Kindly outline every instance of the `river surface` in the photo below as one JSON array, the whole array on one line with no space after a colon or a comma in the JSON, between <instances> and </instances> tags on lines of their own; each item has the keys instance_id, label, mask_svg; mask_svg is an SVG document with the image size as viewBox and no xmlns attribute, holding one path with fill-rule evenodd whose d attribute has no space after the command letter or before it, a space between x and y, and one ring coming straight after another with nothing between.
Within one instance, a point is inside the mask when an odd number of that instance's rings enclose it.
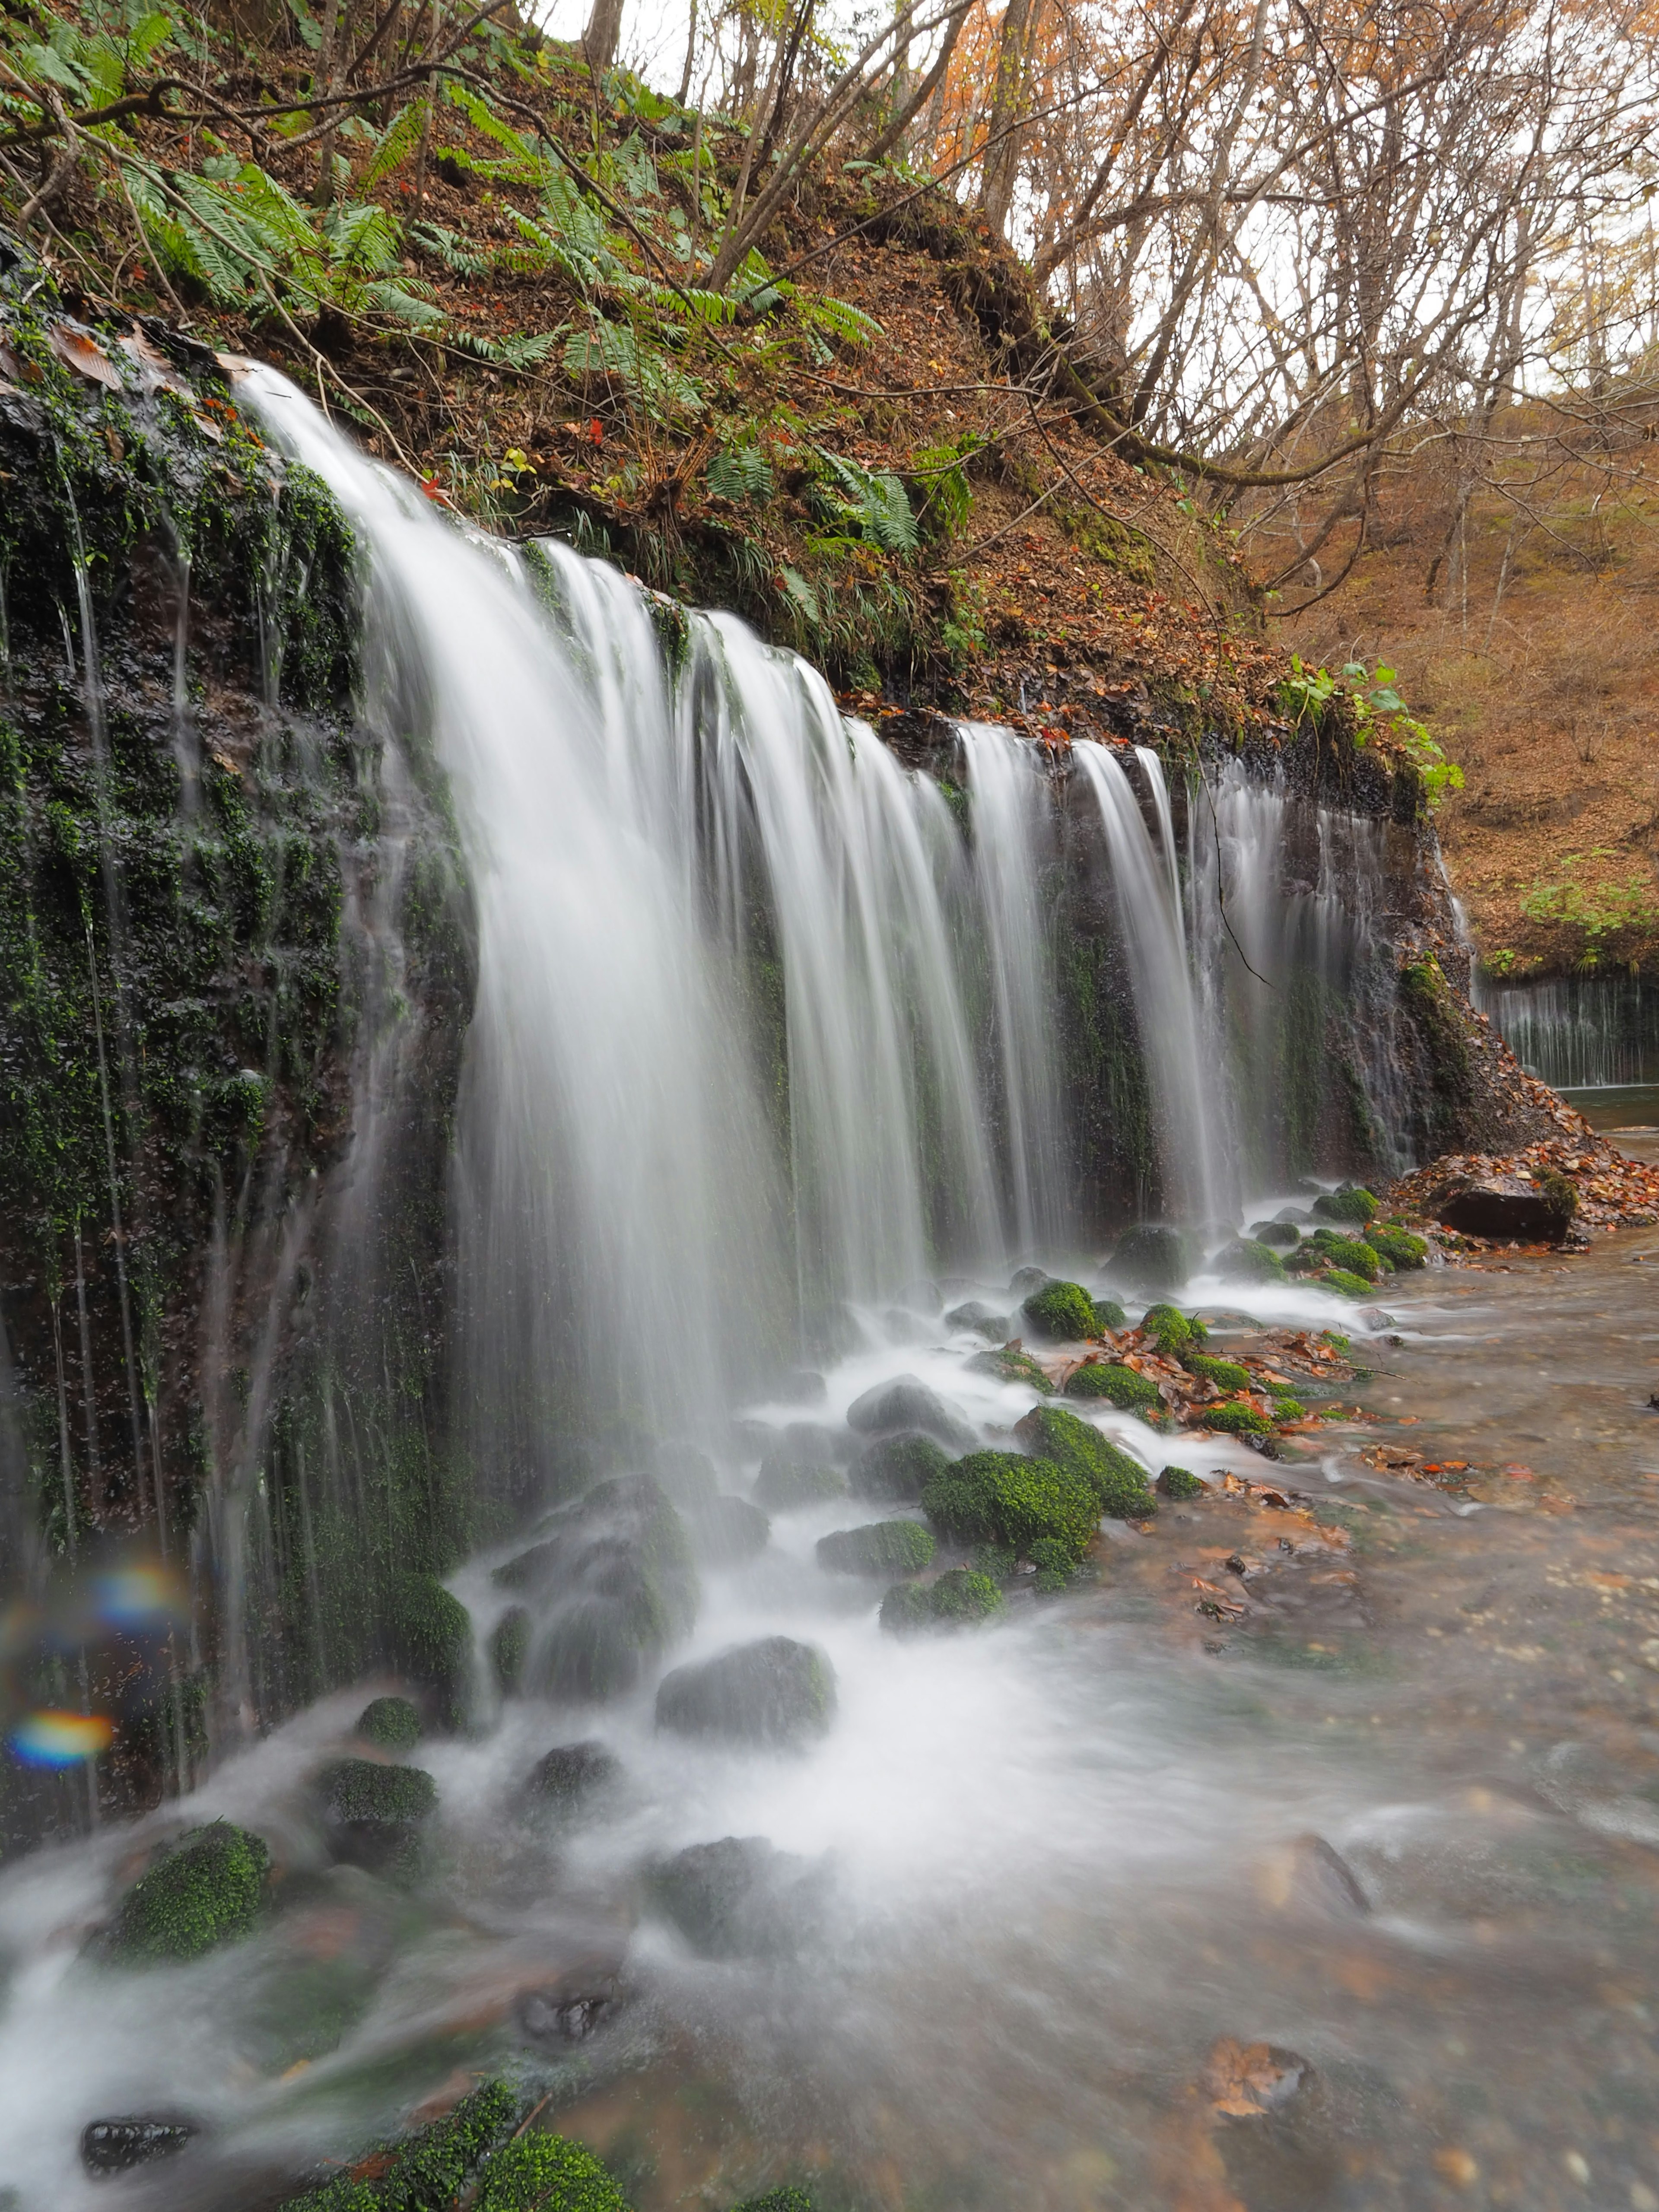
<instances>
[{"instance_id":1,"label":"river surface","mask_svg":"<svg viewBox=\"0 0 1659 2212\"><path fill-rule=\"evenodd\" d=\"M605 2154L641 2212L725 2205L777 2178L810 2179L823 2208L1176 2209L1659 2206L1659 1231L1600 1237L1590 1252L1397 1278L1324 1426L1277 1467L1219 1439L1171 1446L1121 1416L1105 1424L1149 1459L1231 1473L1230 1492L1164 1509L1149 1534L1109 1522L1099 1583L979 1632L899 1644L876 1628L873 1590L816 1568L815 1538L862 1515L842 1502L781 1517L753 1566L711 1577L691 1655L780 1629L820 1643L837 1668L841 1712L822 1747L789 1759L677 1745L653 1734L649 1694L574 1712L513 1699L488 1734L420 1747L441 1795L440 1850L413 1893L320 1863L306 1778L343 1743L370 1684L324 1702L220 1771L185 1813L243 1820L271 1838L289 1901L254 1939L191 1967L116 1976L80 1956L88 1929L178 1812L29 1860L0 1881L8 1989L0 2031L0 2175L23 2210L273 2204L310 2160L337 2156L486 2069L516 2065L550 2092L547 2115ZM782 1953L700 1960L650 1914L639 1869L661 1853L726 1836L761 1836L809 1863L811 1908ZM1030 1398L967 1369L970 1345L921 1318L889 1314L825 1386L827 1419L884 1373L924 1376L994 1440ZM591 1735L614 1750L625 1780L605 1813L552 1848L514 1819L522 1778L550 1744ZM189 2115L210 2132L167 2168L94 2185L80 2175L75 2145L89 2118L134 2111ZM349 2026L336 2050L307 2058L283 2039L330 1977ZM592 1986L619 2002L579 2047L542 2033L551 2000ZM1330 1321L1330 1303L1296 1289L1256 1321ZM455 1579L465 1597L486 1589L488 1559Z\"/></svg>"}]
</instances>

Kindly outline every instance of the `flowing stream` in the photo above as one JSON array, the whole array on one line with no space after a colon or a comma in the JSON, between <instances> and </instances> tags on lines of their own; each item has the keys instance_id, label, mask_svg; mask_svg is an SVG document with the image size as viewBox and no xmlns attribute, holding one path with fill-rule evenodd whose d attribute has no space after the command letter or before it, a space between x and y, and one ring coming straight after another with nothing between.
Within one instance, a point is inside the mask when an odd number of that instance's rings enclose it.
<instances>
[{"instance_id":1,"label":"flowing stream","mask_svg":"<svg viewBox=\"0 0 1659 2212\"><path fill-rule=\"evenodd\" d=\"M1294 1472L1311 1515L1337 1531L1241 1625L1218 1627L1190 1599L1231 1546L1272 1591L1297 1547L1239 1490L1236 1522L1170 1509L1152 1534L1109 1524L1100 1583L1050 1605L1017 1593L1006 1620L981 1632L902 1641L883 1633L879 1589L823 1571L818 1540L877 1510L842 1495L775 1504L768 1539L751 1557L704 1549L701 1607L663 1662L601 1701L566 1683L503 1696L491 1672L509 1605L494 1572L522 1553L538 1510L593 1474L706 1467L726 1497L746 1498L805 1424L831 1462L853 1457L861 1400L903 1376L935 1394L957 1443L1006 1443L1030 1387L986 1370L977 1304L1012 1332L1031 1261L1110 1289L1066 1076L1066 974L1052 925L1066 836L1086 840L1104 874L1121 988L1113 1003L1139 1046L1156 1209L1210 1231L1212 1253L1264 1212L1307 1200L1296 1054L1315 1051L1333 1005L1365 1004L1385 966L1376 825L1297 800L1231 765L1190 793L1151 755L1080 745L1065 795L1034 750L1000 728L965 727L957 752L972 834L964 839L951 788L842 718L822 678L737 623L659 608L615 573L552 544L508 550L443 521L269 371L245 386L275 441L333 487L366 557L365 705L406 751L435 758L459 819L478 923L479 988L456 1133L453 1186L463 1378L455 1395L499 1538L450 1577L478 1640L471 1723L410 1755L434 1778L437 1833L411 1883L329 1863L311 1778L351 1742L360 1682L271 1727L184 1803L35 1855L0 1876L0 2197L22 2212L86 2205L256 2207L486 2069L518 2067L611 2161L640 2212L722 2208L781 2176L813 2178L825 2208L1659 2206L1653 1850L1659 1843L1659 1738L1646 1699L1639 1628L1573 1670L1530 1656L1559 1589L1595 1612L1608 1574L1620 1620L1658 1574L1638 1369L1608 1377L1594 1415L1566 1389L1625 1291L1628 1237L1567 1287L1543 1266L1447 1288L1422 1276L1356 1325L1373 1365L1350 1390L1375 1416L1404 1419L1407 1398L1493 1466L1520 1448L1478 1435L1480 1389L1495 1389L1551 1328L1564 1389L1540 1392L1526 1512L1383 1480L1335 1428ZM88 1936L150 1844L217 1817L255 1827L272 1844L283 1907L248 1940L191 1965L121 1974L84 1955ZM817 1645L834 1666L836 1712L821 1742L786 1755L686 1740L653 1717L664 1668L787 1635ZM780 1915L763 1938L702 1954L653 1906L647 1871L689 1846L763 1838ZM1311 1286L1245 1288L1202 1267L1182 1297L1214 1318L1219 1346L1249 1346L1266 1326L1322 1329L1330 1299ZM113 2114L179 2115L203 2131L167 2166L94 2182L76 2154L88 2121ZM526 1779L552 1746L597 1741L616 1763L591 1817L552 1832L526 1817ZM1126 1413L1090 1417L1152 1470L1176 1460L1260 1485L1263 1463L1226 1439L1159 1436ZM1228 2046L1260 2045L1296 2094L1281 2113L1231 2125ZM1404 1151L1380 998L1361 1072L1378 1126ZM1600 1520L1544 1510L1568 1483L1597 1501Z\"/></svg>"}]
</instances>

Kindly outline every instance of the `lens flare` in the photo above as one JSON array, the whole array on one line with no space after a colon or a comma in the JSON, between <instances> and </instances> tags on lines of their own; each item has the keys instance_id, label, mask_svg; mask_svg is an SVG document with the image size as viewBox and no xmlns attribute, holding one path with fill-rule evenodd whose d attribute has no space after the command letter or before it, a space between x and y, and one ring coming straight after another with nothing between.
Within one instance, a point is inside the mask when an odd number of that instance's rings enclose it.
<instances>
[{"instance_id":1,"label":"lens flare","mask_svg":"<svg viewBox=\"0 0 1659 2212\"><path fill-rule=\"evenodd\" d=\"M93 1759L109 1746L113 1732L112 1723L102 1717L45 1709L28 1715L12 1729L8 1741L15 1756L25 1765L40 1767L66 1767Z\"/></svg>"},{"instance_id":2,"label":"lens flare","mask_svg":"<svg viewBox=\"0 0 1659 2212\"><path fill-rule=\"evenodd\" d=\"M182 1604L175 1578L161 1567L146 1565L131 1565L98 1574L93 1580L91 1595L99 1619L111 1626L132 1629L162 1626L181 1616Z\"/></svg>"}]
</instances>

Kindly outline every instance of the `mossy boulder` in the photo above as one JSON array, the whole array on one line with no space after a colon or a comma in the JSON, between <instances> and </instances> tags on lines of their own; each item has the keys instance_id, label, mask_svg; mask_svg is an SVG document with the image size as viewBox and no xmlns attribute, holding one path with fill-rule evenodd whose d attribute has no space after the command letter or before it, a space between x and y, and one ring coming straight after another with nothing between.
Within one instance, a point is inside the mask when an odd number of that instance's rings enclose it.
<instances>
[{"instance_id":1,"label":"mossy boulder","mask_svg":"<svg viewBox=\"0 0 1659 2212\"><path fill-rule=\"evenodd\" d=\"M677 1668L664 1679L656 1698L657 1727L683 1735L720 1737L770 1748L799 1745L828 1732L836 1711L836 1677L828 1656L816 1648L779 1635L732 1649L708 1661Z\"/></svg>"},{"instance_id":2,"label":"mossy boulder","mask_svg":"<svg viewBox=\"0 0 1659 2212\"><path fill-rule=\"evenodd\" d=\"M693 1510L711 1502L720 1491L720 1479L714 1465L706 1451L683 1441L657 1446L653 1458L657 1479L670 1498L684 1510Z\"/></svg>"},{"instance_id":3,"label":"mossy boulder","mask_svg":"<svg viewBox=\"0 0 1659 2212\"><path fill-rule=\"evenodd\" d=\"M614 1787L622 1776L622 1765L604 1743L590 1739L553 1747L537 1763L524 1784L523 1793L526 1811L532 1818L545 1818L562 1822L573 1820Z\"/></svg>"},{"instance_id":4,"label":"mossy boulder","mask_svg":"<svg viewBox=\"0 0 1659 2212\"><path fill-rule=\"evenodd\" d=\"M1247 1232L1249 1240L1265 1244L1272 1248L1285 1249L1294 1248L1301 1240L1301 1231L1296 1224L1280 1220L1265 1220L1252 1224Z\"/></svg>"},{"instance_id":5,"label":"mossy boulder","mask_svg":"<svg viewBox=\"0 0 1659 2212\"><path fill-rule=\"evenodd\" d=\"M651 1900L700 1955L711 1958L779 1956L795 1949L821 1914L823 1895L823 1864L778 1850L763 1837L728 1837L689 1847L649 1869L647 1885Z\"/></svg>"},{"instance_id":6,"label":"mossy boulder","mask_svg":"<svg viewBox=\"0 0 1659 2212\"><path fill-rule=\"evenodd\" d=\"M1278 1252L1268 1246L1250 1238L1237 1238L1221 1250L1213 1262L1216 1271L1224 1276L1264 1284L1282 1279L1285 1269Z\"/></svg>"},{"instance_id":7,"label":"mossy boulder","mask_svg":"<svg viewBox=\"0 0 1659 2212\"><path fill-rule=\"evenodd\" d=\"M1032 1564L1036 1570L1032 1586L1037 1595L1046 1596L1058 1594L1083 1579L1083 1571L1064 1546L1048 1539L1041 1539L1032 1547Z\"/></svg>"},{"instance_id":8,"label":"mossy boulder","mask_svg":"<svg viewBox=\"0 0 1659 2212\"><path fill-rule=\"evenodd\" d=\"M459 1728L465 1720L470 1681L472 1646L471 1624L465 1608L434 1576L407 1573L394 1584L392 1613L392 1656L400 1671L428 1692L441 1727Z\"/></svg>"},{"instance_id":9,"label":"mossy boulder","mask_svg":"<svg viewBox=\"0 0 1659 2212\"><path fill-rule=\"evenodd\" d=\"M187 1961L248 1934L260 1914L270 1862L269 1848L259 1835L222 1820L187 1832L169 1846L122 1898L107 1937L107 1954L126 1965Z\"/></svg>"},{"instance_id":10,"label":"mossy boulder","mask_svg":"<svg viewBox=\"0 0 1659 2212\"><path fill-rule=\"evenodd\" d=\"M882 1630L900 1637L921 1632L967 1626L994 1618L1006 1610L1006 1601L995 1580L976 1568L956 1568L928 1584L912 1583L896 1584L885 1595L878 1614ZM1060 1547L1068 1559L1073 1556L1063 1545Z\"/></svg>"},{"instance_id":11,"label":"mossy boulder","mask_svg":"<svg viewBox=\"0 0 1659 2212\"><path fill-rule=\"evenodd\" d=\"M1133 1291L1154 1296L1178 1287L1191 1275L1199 1256L1193 1239L1184 1231L1162 1224L1143 1224L1127 1231L1121 1237L1106 1268L1114 1279Z\"/></svg>"},{"instance_id":12,"label":"mossy boulder","mask_svg":"<svg viewBox=\"0 0 1659 2212\"><path fill-rule=\"evenodd\" d=\"M1138 1326L1140 1334L1152 1341L1159 1353L1165 1358L1176 1358L1195 1341L1204 1341L1204 1329L1172 1304L1159 1302L1148 1306Z\"/></svg>"},{"instance_id":13,"label":"mossy boulder","mask_svg":"<svg viewBox=\"0 0 1659 2212\"><path fill-rule=\"evenodd\" d=\"M1029 1386L1046 1393L1053 1393L1056 1387L1036 1358L1018 1346L1012 1344L976 1355L967 1363L970 1369L1006 1382Z\"/></svg>"},{"instance_id":14,"label":"mossy boulder","mask_svg":"<svg viewBox=\"0 0 1659 2212\"><path fill-rule=\"evenodd\" d=\"M757 1505L771 1512L787 1513L844 1497L848 1494L848 1480L840 1467L827 1461L812 1463L769 1455L762 1463L754 1489Z\"/></svg>"},{"instance_id":15,"label":"mossy boulder","mask_svg":"<svg viewBox=\"0 0 1659 2212\"><path fill-rule=\"evenodd\" d=\"M890 1577L918 1573L932 1564L936 1542L930 1530L914 1520L893 1519L835 1533L818 1540L815 1550L819 1565L829 1571L861 1576Z\"/></svg>"},{"instance_id":16,"label":"mossy boulder","mask_svg":"<svg viewBox=\"0 0 1659 2212\"><path fill-rule=\"evenodd\" d=\"M1021 1310L1033 1334L1048 1341L1060 1342L1087 1340L1100 1334L1092 1297L1078 1284L1059 1280L1051 1281L1024 1300Z\"/></svg>"},{"instance_id":17,"label":"mossy boulder","mask_svg":"<svg viewBox=\"0 0 1659 2212\"><path fill-rule=\"evenodd\" d=\"M529 1656L532 1630L532 1615L525 1607L511 1607L501 1616L489 1638L490 1660L497 1683L503 1694L513 1694L521 1687Z\"/></svg>"},{"instance_id":18,"label":"mossy boulder","mask_svg":"<svg viewBox=\"0 0 1659 2212\"><path fill-rule=\"evenodd\" d=\"M1104 1401L1121 1411L1149 1414L1161 1410L1163 1401L1156 1379L1134 1369L1109 1361L1091 1360L1079 1366L1066 1379L1064 1395L1079 1399Z\"/></svg>"},{"instance_id":19,"label":"mossy boulder","mask_svg":"<svg viewBox=\"0 0 1659 2212\"><path fill-rule=\"evenodd\" d=\"M1189 1353L1182 1362L1188 1372L1224 1391L1237 1392L1250 1389L1252 1379L1248 1370L1237 1363L1201 1354Z\"/></svg>"},{"instance_id":20,"label":"mossy boulder","mask_svg":"<svg viewBox=\"0 0 1659 2212\"><path fill-rule=\"evenodd\" d=\"M1087 1423L1060 1406L1042 1406L1033 1408L1015 1427L1016 1440L1036 1457L1046 1459L1082 1478L1092 1487L1100 1512L1112 1518L1140 1519L1157 1510L1146 1470L1129 1455Z\"/></svg>"},{"instance_id":21,"label":"mossy boulder","mask_svg":"<svg viewBox=\"0 0 1659 2212\"><path fill-rule=\"evenodd\" d=\"M1311 1208L1313 1213L1322 1220L1354 1224L1363 1227L1379 1212L1379 1202L1367 1189L1355 1186L1322 1194L1314 1199Z\"/></svg>"},{"instance_id":22,"label":"mossy boulder","mask_svg":"<svg viewBox=\"0 0 1659 2212\"><path fill-rule=\"evenodd\" d=\"M913 1375L907 1374L883 1382L860 1395L848 1407L847 1424L858 1434L872 1437L918 1431L933 1437L948 1449L961 1451L974 1442L974 1428L929 1385Z\"/></svg>"},{"instance_id":23,"label":"mossy boulder","mask_svg":"<svg viewBox=\"0 0 1659 2212\"><path fill-rule=\"evenodd\" d=\"M1158 1495L1171 1501L1188 1500L1207 1495L1207 1486L1201 1479L1184 1468L1171 1464L1163 1468L1153 1486Z\"/></svg>"},{"instance_id":24,"label":"mossy boulder","mask_svg":"<svg viewBox=\"0 0 1659 2212\"><path fill-rule=\"evenodd\" d=\"M1009 1333L1007 1316L978 1301L969 1301L948 1311L944 1317L945 1328L953 1331L966 1332L988 1338L997 1344L1006 1340Z\"/></svg>"},{"instance_id":25,"label":"mossy boulder","mask_svg":"<svg viewBox=\"0 0 1659 2212\"><path fill-rule=\"evenodd\" d=\"M1374 1285L1369 1279L1343 1269L1333 1267L1323 1272L1317 1279L1322 1286L1338 1295L1348 1297L1364 1297L1371 1295Z\"/></svg>"},{"instance_id":26,"label":"mossy boulder","mask_svg":"<svg viewBox=\"0 0 1659 2212\"><path fill-rule=\"evenodd\" d=\"M747 1563L764 1550L770 1538L770 1521L766 1512L758 1505L738 1497L720 1494L686 1510L686 1526L695 1554L705 1565L730 1568Z\"/></svg>"},{"instance_id":27,"label":"mossy boulder","mask_svg":"<svg viewBox=\"0 0 1659 2212\"><path fill-rule=\"evenodd\" d=\"M304 2195L289 2200L283 2212L434 2212L454 2203L498 2148L506 2142L520 2116L520 2099L505 2082L493 2080L470 2094L441 2118L400 2140L370 2148L353 2161L352 2173L338 2175ZM594 2212L615 2212L615 2207L600 2204Z\"/></svg>"},{"instance_id":28,"label":"mossy boulder","mask_svg":"<svg viewBox=\"0 0 1659 2212\"><path fill-rule=\"evenodd\" d=\"M1097 1334L1123 1330L1127 1325L1127 1311L1119 1301L1110 1298L1092 1300Z\"/></svg>"},{"instance_id":29,"label":"mossy boulder","mask_svg":"<svg viewBox=\"0 0 1659 2212\"><path fill-rule=\"evenodd\" d=\"M1310 1249L1319 1255L1325 1266L1341 1267L1350 1273L1364 1276L1369 1282L1376 1282L1387 1264L1381 1252L1366 1240L1344 1236L1330 1231L1317 1231L1310 1241Z\"/></svg>"},{"instance_id":30,"label":"mossy boulder","mask_svg":"<svg viewBox=\"0 0 1659 2212\"><path fill-rule=\"evenodd\" d=\"M851 1489L860 1497L900 1504L918 1504L927 1482L950 1464L947 1453L930 1437L917 1431L884 1437L871 1445L854 1463L851 1474Z\"/></svg>"},{"instance_id":31,"label":"mossy boulder","mask_svg":"<svg viewBox=\"0 0 1659 2212\"><path fill-rule=\"evenodd\" d=\"M793 2186L781 2186L770 2190L763 2195L746 2199L732 2209L732 2212L815 2212L814 2200L806 2190Z\"/></svg>"},{"instance_id":32,"label":"mossy boulder","mask_svg":"<svg viewBox=\"0 0 1659 2212\"><path fill-rule=\"evenodd\" d=\"M478 2193L473 2200L474 2212L629 2212L617 2183L599 2159L581 2143L556 2134L528 2133L508 2142L486 2161Z\"/></svg>"},{"instance_id":33,"label":"mossy boulder","mask_svg":"<svg viewBox=\"0 0 1659 2212\"><path fill-rule=\"evenodd\" d=\"M1307 1418L1307 1407L1302 1401L1288 1392L1274 1391L1272 1398L1273 1417L1276 1422L1292 1422Z\"/></svg>"},{"instance_id":34,"label":"mossy boulder","mask_svg":"<svg viewBox=\"0 0 1659 2212\"><path fill-rule=\"evenodd\" d=\"M1426 1264L1430 1248L1427 1240L1395 1224L1382 1224L1373 1223L1365 1229L1364 1240L1397 1270L1404 1271L1424 1267Z\"/></svg>"},{"instance_id":35,"label":"mossy boulder","mask_svg":"<svg viewBox=\"0 0 1659 2212\"><path fill-rule=\"evenodd\" d=\"M331 1764L317 1777L317 1793L332 1854L337 1860L375 1871L410 1871L416 1862L420 1831L436 1809L439 1796L434 1778L422 1769L350 1758Z\"/></svg>"},{"instance_id":36,"label":"mossy boulder","mask_svg":"<svg viewBox=\"0 0 1659 2212\"><path fill-rule=\"evenodd\" d=\"M1046 1460L988 1449L973 1454L954 1463L928 1486L921 1502L931 1522L948 1536L966 1543L989 1541L1008 1545L1019 1556L1029 1556L1030 1544L1043 1537L1055 1537L1079 1558L1097 1528L1102 1510L1093 1483L1078 1473Z\"/></svg>"},{"instance_id":37,"label":"mossy boulder","mask_svg":"<svg viewBox=\"0 0 1659 2212\"><path fill-rule=\"evenodd\" d=\"M1258 1407L1249 1403L1230 1401L1220 1405L1206 1407L1200 1410L1203 1426L1240 1437L1268 1434L1272 1427L1270 1418Z\"/></svg>"},{"instance_id":38,"label":"mossy boulder","mask_svg":"<svg viewBox=\"0 0 1659 2212\"><path fill-rule=\"evenodd\" d=\"M397 1696L386 1696L373 1700L360 1715L354 1731L361 1739L388 1750L405 1750L419 1741L423 1730L419 1713L410 1700Z\"/></svg>"}]
</instances>

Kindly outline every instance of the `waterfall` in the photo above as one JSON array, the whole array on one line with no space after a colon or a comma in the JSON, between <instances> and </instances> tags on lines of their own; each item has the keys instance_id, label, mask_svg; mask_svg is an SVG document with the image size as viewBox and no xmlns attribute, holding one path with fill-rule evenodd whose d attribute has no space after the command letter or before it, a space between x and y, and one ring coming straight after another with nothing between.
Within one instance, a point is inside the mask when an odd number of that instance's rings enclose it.
<instances>
[{"instance_id":1,"label":"waterfall","mask_svg":"<svg viewBox=\"0 0 1659 2212\"><path fill-rule=\"evenodd\" d=\"M1557 1088L1599 1088L1649 1084L1659 1079L1659 1000L1643 980L1622 975L1552 978L1535 982L1496 985L1481 980L1477 968L1474 1000L1528 1070Z\"/></svg>"}]
</instances>

